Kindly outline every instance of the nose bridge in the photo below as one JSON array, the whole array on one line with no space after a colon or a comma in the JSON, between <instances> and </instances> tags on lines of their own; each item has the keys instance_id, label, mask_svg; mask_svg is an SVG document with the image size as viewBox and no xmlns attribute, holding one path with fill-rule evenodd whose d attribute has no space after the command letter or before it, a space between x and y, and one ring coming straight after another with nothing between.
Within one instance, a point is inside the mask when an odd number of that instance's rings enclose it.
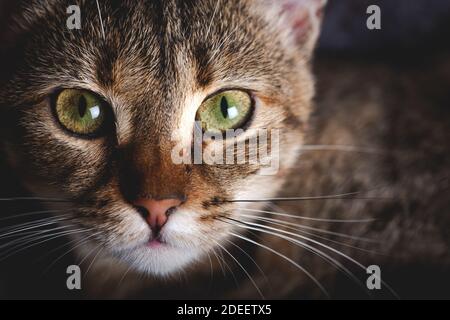
<instances>
[{"instance_id":1,"label":"nose bridge","mask_svg":"<svg viewBox=\"0 0 450 320\"><path fill-rule=\"evenodd\" d=\"M172 161L171 155L172 151L172 144L170 140L161 141L159 138L159 142L151 146L137 146L134 166L137 172L137 180L139 189L135 197L144 197L159 200L175 198L183 198L185 193L186 179L186 171L184 165L176 164Z\"/></svg>"}]
</instances>

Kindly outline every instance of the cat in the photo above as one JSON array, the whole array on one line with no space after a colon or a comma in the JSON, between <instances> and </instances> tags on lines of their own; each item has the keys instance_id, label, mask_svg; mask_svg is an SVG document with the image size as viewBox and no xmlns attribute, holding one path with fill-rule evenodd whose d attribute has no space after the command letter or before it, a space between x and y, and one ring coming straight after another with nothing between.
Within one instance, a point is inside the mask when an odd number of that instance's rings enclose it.
<instances>
[{"instance_id":1,"label":"cat","mask_svg":"<svg viewBox=\"0 0 450 320\"><path fill-rule=\"evenodd\" d=\"M13 9L11 27L4 34L0 93L2 192L2 273L0 294L6 297L164 298L245 298L410 297L448 296L449 247L448 222L448 121L444 91L437 87L428 91L416 91L433 76L420 69L393 70L383 65L346 68L346 61L316 58L313 68L313 52L319 33L326 1L300 0L98 1L77 1L83 17L81 30L66 29L68 1L25 1ZM191 149L196 120L203 130L241 129L238 140L250 139L251 129L279 130L279 170L273 175L261 175L262 163L222 165L174 164L172 151L177 142ZM70 263L82 266L82 291L69 291L66 286L66 269ZM382 273L381 291L366 289L367 266L376 264ZM435 64L443 83L448 83L448 65L444 57ZM237 111L237 121L230 115L230 100ZM221 141L205 140L201 146L220 145Z\"/></svg>"}]
</instances>

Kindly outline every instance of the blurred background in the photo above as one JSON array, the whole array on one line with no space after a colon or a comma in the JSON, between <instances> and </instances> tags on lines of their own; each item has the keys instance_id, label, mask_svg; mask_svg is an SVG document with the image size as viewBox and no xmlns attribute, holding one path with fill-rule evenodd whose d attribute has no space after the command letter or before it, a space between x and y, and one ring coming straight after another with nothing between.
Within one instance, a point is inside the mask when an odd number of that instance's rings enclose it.
<instances>
[{"instance_id":1,"label":"blurred background","mask_svg":"<svg viewBox=\"0 0 450 320\"><path fill-rule=\"evenodd\" d=\"M318 49L318 54L350 55L377 59L389 57L397 57L405 53L401 58L406 58L426 54L434 51L448 49L450 45L450 0L329 0L327 7L322 33ZM378 5L381 10L381 30L370 30L365 27L368 16L366 12L369 5Z\"/></svg>"}]
</instances>

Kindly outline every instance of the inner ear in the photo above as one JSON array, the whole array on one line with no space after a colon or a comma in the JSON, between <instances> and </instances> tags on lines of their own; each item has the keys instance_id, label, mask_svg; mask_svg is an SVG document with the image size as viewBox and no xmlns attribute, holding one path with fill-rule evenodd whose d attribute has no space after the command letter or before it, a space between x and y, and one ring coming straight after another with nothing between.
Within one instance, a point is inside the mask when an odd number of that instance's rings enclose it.
<instances>
[{"instance_id":1,"label":"inner ear","mask_svg":"<svg viewBox=\"0 0 450 320\"><path fill-rule=\"evenodd\" d=\"M324 10L327 0L286 0L268 1L274 5L278 5L278 13L281 17L284 26L290 30L290 35L293 40L306 55L310 56L315 46L320 33L321 24Z\"/></svg>"}]
</instances>

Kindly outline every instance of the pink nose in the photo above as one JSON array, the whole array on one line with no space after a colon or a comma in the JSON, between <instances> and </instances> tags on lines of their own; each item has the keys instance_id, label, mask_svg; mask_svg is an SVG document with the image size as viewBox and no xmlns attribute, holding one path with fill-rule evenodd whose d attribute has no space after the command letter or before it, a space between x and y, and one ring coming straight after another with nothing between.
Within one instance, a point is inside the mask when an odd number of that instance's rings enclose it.
<instances>
[{"instance_id":1,"label":"pink nose","mask_svg":"<svg viewBox=\"0 0 450 320\"><path fill-rule=\"evenodd\" d=\"M177 199L154 200L150 199L139 199L134 202L134 205L146 209L147 213L145 218L147 222L153 231L157 232L164 226L168 219L168 215L182 203L182 201Z\"/></svg>"}]
</instances>

